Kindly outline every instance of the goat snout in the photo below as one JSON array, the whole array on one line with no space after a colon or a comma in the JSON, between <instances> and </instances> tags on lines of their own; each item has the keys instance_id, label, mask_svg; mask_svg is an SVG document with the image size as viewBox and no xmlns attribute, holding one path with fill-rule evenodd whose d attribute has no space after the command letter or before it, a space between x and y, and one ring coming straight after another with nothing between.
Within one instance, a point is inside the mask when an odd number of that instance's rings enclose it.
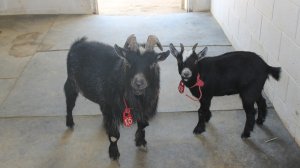
<instances>
[{"instance_id":1,"label":"goat snout","mask_svg":"<svg viewBox=\"0 0 300 168\"><path fill-rule=\"evenodd\" d=\"M144 89L148 86L148 84L143 74L138 74L136 75L135 75L131 83L133 89L136 95L140 95L143 94Z\"/></svg>"},{"instance_id":2,"label":"goat snout","mask_svg":"<svg viewBox=\"0 0 300 168\"><path fill-rule=\"evenodd\" d=\"M136 81L135 79L134 86L135 84L135 88L140 89L144 89L146 87L146 83L145 80L141 79L137 79Z\"/></svg>"},{"instance_id":3,"label":"goat snout","mask_svg":"<svg viewBox=\"0 0 300 168\"><path fill-rule=\"evenodd\" d=\"M192 71L188 68L184 68L181 73L182 78L186 81L192 76Z\"/></svg>"}]
</instances>

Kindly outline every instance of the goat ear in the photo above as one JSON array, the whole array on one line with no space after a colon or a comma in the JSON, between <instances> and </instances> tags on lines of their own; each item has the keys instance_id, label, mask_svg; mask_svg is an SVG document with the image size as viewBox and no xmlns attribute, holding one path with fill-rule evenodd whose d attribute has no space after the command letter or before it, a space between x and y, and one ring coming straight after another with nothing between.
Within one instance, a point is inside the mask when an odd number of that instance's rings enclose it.
<instances>
[{"instance_id":1,"label":"goat ear","mask_svg":"<svg viewBox=\"0 0 300 168\"><path fill-rule=\"evenodd\" d=\"M126 58L126 54L125 49L124 49L120 47L116 44L114 46L115 51L117 54L118 55L122 57Z\"/></svg>"},{"instance_id":2,"label":"goat ear","mask_svg":"<svg viewBox=\"0 0 300 168\"><path fill-rule=\"evenodd\" d=\"M179 53L172 43L170 43L169 47L172 55L176 58L178 62L182 62L182 55L181 57ZM182 46L181 49L181 50L183 50ZM182 52L184 51L181 51L181 53Z\"/></svg>"},{"instance_id":3,"label":"goat ear","mask_svg":"<svg viewBox=\"0 0 300 168\"><path fill-rule=\"evenodd\" d=\"M197 62L199 62L202 58L206 56L208 48L206 46L202 51L197 54Z\"/></svg>"},{"instance_id":4,"label":"goat ear","mask_svg":"<svg viewBox=\"0 0 300 168\"><path fill-rule=\"evenodd\" d=\"M156 59L158 60L156 61L163 61L169 56L170 52L169 49L168 51L162 52L158 54L157 55Z\"/></svg>"}]
</instances>

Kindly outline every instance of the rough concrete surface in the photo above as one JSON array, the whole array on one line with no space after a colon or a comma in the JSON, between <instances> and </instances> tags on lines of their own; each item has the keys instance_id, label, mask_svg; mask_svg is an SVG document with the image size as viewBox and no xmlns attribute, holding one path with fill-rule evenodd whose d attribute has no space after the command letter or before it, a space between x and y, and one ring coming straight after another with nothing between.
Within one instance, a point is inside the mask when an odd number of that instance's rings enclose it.
<instances>
[{"instance_id":1,"label":"rough concrete surface","mask_svg":"<svg viewBox=\"0 0 300 168\"><path fill-rule=\"evenodd\" d=\"M243 141L240 137L244 124L245 116L243 111L235 111L213 112L213 116L209 124L207 124L207 131L201 135L197 136L192 135L192 131L197 122L197 114L192 112L182 113L160 113L150 122L150 126L146 128L146 139L148 142L148 152L136 148L134 144L134 135L137 127L129 128L120 128L121 137L118 144L121 155L119 161L120 167L129 168L163 168L168 167L181 168L185 167L192 168L204 167L213 168L256 168L260 167L269 168L295 168L299 167L300 161L300 150L288 133L273 110L271 110L264 126L262 127L255 126L254 131L249 139ZM77 168L119 167L118 163L109 159L108 154L108 148L109 144L108 139L102 126L102 117L98 115L94 116L78 116L74 118L76 126L73 131L68 129L64 125L65 121L65 117L46 117L12 118L0 119L0 130L1 134L0 139L0 168L20 167L25 168L51 168L55 167L60 168L68 167ZM279 138L268 143L264 142L275 137Z\"/></svg>"}]
</instances>

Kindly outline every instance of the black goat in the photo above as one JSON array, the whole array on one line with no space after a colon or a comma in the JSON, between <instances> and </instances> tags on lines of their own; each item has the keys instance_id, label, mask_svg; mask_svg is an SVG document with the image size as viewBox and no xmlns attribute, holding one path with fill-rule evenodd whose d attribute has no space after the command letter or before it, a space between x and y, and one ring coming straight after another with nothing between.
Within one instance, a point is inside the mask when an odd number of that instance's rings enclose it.
<instances>
[{"instance_id":1,"label":"black goat","mask_svg":"<svg viewBox=\"0 0 300 168\"><path fill-rule=\"evenodd\" d=\"M229 52L216 57L210 57L202 58L206 55L207 47L204 48L201 52L197 53L195 51L197 44L193 45L192 52L185 52L182 44L180 44L181 48L180 52L177 51L173 44L170 45L171 54L177 59L178 65L178 70L184 84L184 85L188 87L193 96L198 97L201 105L198 111L199 120L197 125L194 130L194 134L200 134L205 131L205 122L209 121L211 117L210 107L212 96L221 96L226 95L239 94L242 100L243 107L246 113L246 121L244 130L241 136L242 138L246 138L250 137L250 133L253 129L255 124L255 117L256 111L254 108L254 104L256 101L258 108L258 116L256 123L260 125L264 123L267 112L266 107L266 102L262 95L262 90L264 86L265 82L269 75L273 76L277 81L279 79L281 68L277 67L272 67L268 65L256 54L252 52L237 51L235 52ZM204 83L200 90L199 85L198 85L199 81ZM187 55L186 59L182 58ZM197 87L192 87L196 85Z\"/></svg>"},{"instance_id":2,"label":"black goat","mask_svg":"<svg viewBox=\"0 0 300 168\"><path fill-rule=\"evenodd\" d=\"M126 41L124 49L115 44L114 47L98 42L88 42L85 37L73 43L67 57L67 69L68 77L65 83L64 88L66 99L67 108L66 125L71 128L74 126L72 111L75 105L75 102L79 92L88 99L100 105L103 116L104 125L110 142L109 151L109 157L115 160L118 159L120 155L117 144L120 136L119 129L119 125L123 122L125 126L129 126L133 123L137 122L138 126L135 136L136 146L142 146L146 147L145 132L144 128L148 125L148 120L152 118L156 113L159 95L160 81L160 70L158 62L166 59L171 51L157 53L153 50L156 44L162 51L162 47L157 37L150 35L146 43L142 45L138 44L134 35L130 35Z\"/></svg>"}]
</instances>

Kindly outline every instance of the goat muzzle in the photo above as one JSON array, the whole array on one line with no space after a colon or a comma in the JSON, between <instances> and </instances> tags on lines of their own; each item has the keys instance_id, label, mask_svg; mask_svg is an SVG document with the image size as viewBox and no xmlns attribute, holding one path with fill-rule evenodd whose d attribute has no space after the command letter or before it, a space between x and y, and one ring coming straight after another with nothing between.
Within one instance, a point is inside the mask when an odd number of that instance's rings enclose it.
<instances>
[{"instance_id":1,"label":"goat muzzle","mask_svg":"<svg viewBox=\"0 0 300 168\"><path fill-rule=\"evenodd\" d=\"M141 73L137 74L136 74L132 80L131 82L131 86L135 95L141 95L145 93L145 89L148 87L148 83L146 79L145 80L145 76Z\"/></svg>"}]
</instances>

